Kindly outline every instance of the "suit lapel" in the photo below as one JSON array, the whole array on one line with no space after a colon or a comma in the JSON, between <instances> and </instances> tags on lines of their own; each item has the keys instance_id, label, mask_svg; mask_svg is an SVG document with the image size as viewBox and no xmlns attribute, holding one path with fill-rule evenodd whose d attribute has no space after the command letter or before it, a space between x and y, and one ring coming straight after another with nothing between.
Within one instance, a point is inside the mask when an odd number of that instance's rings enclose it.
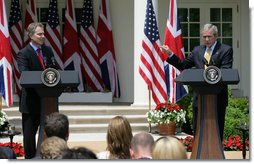
<instances>
[{"instance_id":1,"label":"suit lapel","mask_svg":"<svg viewBox=\"0 0 254 164\"><path fill-rule=\"evenodd\" d=\"M216 45L217 46L215 46L212 54L211 59L213 59L214 62L216 58L217 60L219 53L219 52L221 45L218 41Z\"/></svg>"}]
</instances>

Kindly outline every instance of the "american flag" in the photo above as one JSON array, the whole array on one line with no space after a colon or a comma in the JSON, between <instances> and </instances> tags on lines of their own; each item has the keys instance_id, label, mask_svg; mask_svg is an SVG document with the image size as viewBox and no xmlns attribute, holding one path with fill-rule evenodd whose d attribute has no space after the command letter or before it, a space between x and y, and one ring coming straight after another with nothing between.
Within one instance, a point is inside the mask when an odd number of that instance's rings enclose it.
<instances>
[{"instance_id":1,"label":"american flag","mask_svg":"<svg viewBox=\"0 0 254 164\"><path fill-rule=\"evenodd\" d=\"M12 91L12 61L10 43L10 38L8 28L8 24L6 11L5 6L5 0L0 0L0 97L1 95L4 99L8 107L12 106L13 102Z\"/></svg>"},{"instance_id":2,"label":"american flag","mask_svg":"<svg viewBox=\"0 0 254 164\"><path fill-rule=\"evenodd\" d=\"M30 41L26 31L29 24L33 22L37 22L37 16L36 5L35 0L27 0L26 5L25 19L24 32L24 45L22 46L26 46L29 42Z\"/></svg>"},{"instance_id":3,"label":"american flag","mask_svg":"<svg viewBox=\"0 0 254 164\"><path fill-rule=\"evenodd\" d=\"M10 37L11 51L13 63L13 71L15 86L15 91L20 97L21 86L19 82L20 76L21 75L17 64L17 56L16 56L19 51L23 46L23 33L21 17L21 13L19 0L12 0L11 2L11 6L9 20L9 27Z\"/></svg>"},{"instance_id":4,"label":"american flag","mask_svg":"<svg viewBox=\"0 0 254 164\"><path fill-rule=\"evenodd\" d=\"M80 50L82 62L82 70L84 76L86 80L87 85L94 91L103 91L103 83L99 61L97 46L96 37L96 32L94 28L93 11L92 3L91 1L93 0L84 0L82 12L82 18L80 32Z\"/></svg>"},{"instance_id":5,"label":"american flag","mask_svg":"<svg viewBox=\"0 0 254 164\"><path fill-rule=\"evenodd\" d=\"M167 25L165 33L164 44L167 45L172 52L173 53L181 59L185 58L184 57L184 48L182 40L182 36L179 19L178 20L177 8L177 4L176 0L170 0L169 9L169 15L167 21ZM165 63L165 72L167 80L167 90L169 98L169 100L173 103L174 103L178 101L184 96L188 94L188 90L187 86L179 85L175 83L175 79L180 73L180 71L171 65Z\"/></svg>"},{"instance_id":6,"label":"american flag","mask_svg":"<svg viewBox=\"0 0 254 164\"><path fill-rule=\"evenodd\" d=\"M79 46L77 30L75 13L73 5L73 0L67 0L66 11L65 11L64 30L64 43L63 52L64 66L65 70L74 70L79 72L79 75L80 83L78 87L79 92L80 91L84 91L83 80L81 70L81 59L79 53Z\"/></svg>"},{"instance_id":7,"label":"american flag","mask_svg":"<svg viewBox=\"0 0 254 164\"><path fill-rule=\"evenodd\" d=\"M139 72L147 84L149 90L152 90L152 95L153 99L156 104L163 103L167 102L167 95L166 82L164 68L164 55L161 50L160 47L161 46L158 28L155 14L152 2L152 0L147 0L147 4L145 21L144 30L144 37L142 41L142 48L141 57L140 55L141 62L139 68Z\"/></svg>"},{"instance_id":8,"label":"american flag","mask_svg":"<svg viewBox=\"0 0 254 164\"><path fill-rule=\"evenodd\" d=\"M57 4L57 0L50 0L48 11L48 15L46 27L45 34L46 41L45 39L45 44L51 47L54 53L54 56L58 64L61 68L62 70L64 69L62 57L62 44L61 39L62 41L61 35L59 22L59 18Z\"/></svg>"},{"instance_id":9,"label":"american flag","mask_svg":"<svg viewBox=\"0 0 254 164\"><path fill-rule=\"evenodd\" d=\"M99 54L100 63L102 74L102 76L106 90L110 90L113 94L114 97L120 97L120 88L117 70L116 65L116 60L114 46L112 29L110 13L109 6L109 0L101 0L100 4L99 15L97 33L98 52Z\"/></svg>"}]
</instances>

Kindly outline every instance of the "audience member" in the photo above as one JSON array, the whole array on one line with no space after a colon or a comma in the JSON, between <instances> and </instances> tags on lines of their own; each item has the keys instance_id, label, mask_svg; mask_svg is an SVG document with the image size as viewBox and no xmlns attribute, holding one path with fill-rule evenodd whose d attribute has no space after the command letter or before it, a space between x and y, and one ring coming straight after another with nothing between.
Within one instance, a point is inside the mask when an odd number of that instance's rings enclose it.
<instances>
[{"instance_id":1,"label":"audience member","mask_svg":"<svg viewBox=\"0 0 254 164\"><path fill-rule=\"evenodd\" d=\"M67 141L69 137L69 124L68 117L61 113L56 112L52 113L47 116L46 115L45 124L45 132L47 137L56 136L61 138Z\"/></svg>"},{"instance_id":2,"label":"audience member","mask_svg":"<svg viewBox=\"0 0 254 164\"><path fill-rule=\"evenodd\" d=\"M163 136L165 137L161 137L155 141L154 146L152 152L152 158L155 159L187 159L187 154L185 148L181 142L177 139L173 137L167 136Z\"/></svg>"},{"instance_id":3,"label":"audience member","mask_svg":"<svg viewBox=\"0 0 254 164\"><path fill-rule=\"evenodd\" d=\"M10 147L0 146L0 159L16 159L16 156L14 152Z\"/></svg>"},{"instance_id":4,"label":"audience member","mask_svg":"<svg viewBox=\"0 0 254 164\"><path fill-rule=\"evenodd\" d=\"M65 150L62 156L62 159L97 159L97 158L96 154L92 151L84 147L76 147L78 148L74 148Z\"/></svg>"},{"instance_id":5,"label":"audience member","mask_svg":"<svg viewBox=\"0 0 254 164\"><path fill-rule=\"evenodd\" d=\"M107 132L107 146L106 151L98 153L97 155L98 159L130 159L130 153L129 149L131 144L132 136L133 138L132 131L132 130L129 122L126 117L122 116L116 116L109 121Z\"/></svg>"},{"instance_id":6,"label":"audience member","mask_svg":"<svg viewBox=\"0 0 254 164\"><path fill-rule=\"evenodd\" d=\"M56 136L52 136L52 137L47 138L42 142L41 147L41 155L42 159L58 159L62 157L64 151L68 149L67 142L63 139Z\"/></svg>"},{"instance_id":7,"label":"audience member","mask_svg":"<svg viewBox=\"0 0 254 164\"><path fill-rule=\"evenodd\" d=\"M134 135L131 142L130 153L132 159L152 159L152 148L154 143L154 139L152 135L146 132L141 132Z\"/></svg>"}]
</instances>

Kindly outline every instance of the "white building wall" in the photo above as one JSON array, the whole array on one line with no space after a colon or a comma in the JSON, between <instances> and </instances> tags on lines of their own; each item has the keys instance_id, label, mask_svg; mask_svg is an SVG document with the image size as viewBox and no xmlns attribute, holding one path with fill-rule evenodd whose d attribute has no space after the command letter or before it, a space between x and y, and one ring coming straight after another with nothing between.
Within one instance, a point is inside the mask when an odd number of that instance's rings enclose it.
<instances>
[{"instance_id":1,"label":"white building wall","mask_svg":"<svg viewBox=\"0 0 254 164\"><path fill-rule=\"evenodd\" d=\"M110 0L110 5L112 24L115 48L117 64L121 90L121 98L112 100L116 102L133 103L133 105L148 105L149 101L149 93L146 84L140 75L138 70L140 59L141 45L142 43L145 13L147 0ZM250 65L250 42L249 11L249 7L246 0L233 0L239 2L239 9L240 15L239 17L240 29L236 30L240 32L240 43L241 49L240 53L241 57L240 66L240 77L241 81L239 85L240 89L239 93L245 96L250 96L250 75L249 71ZM158 12L157 19L162 42L163 41L166 21L168 14L168 8L169 0L154 0L155 9ZM100 0L94 0L94 16L96 27L97 29L98 13ZM196 2L205 3L208 1L194 0L178 0L178 7L180 7L182 3L187 3ZM44 7L48 5L48 0L37 0L38 5L40 5ZM81 7L83 0L74 0L76 7ZM22 3L22 13L24 13L25 4L25 0L20 0ZM9 15L10 1L8 0L6 3L8 15ZM65 4L65 0L58 0L59 5L64 6ZM230 0L221 0L220 3L226 2L230 2ZM213 0L208 0L209 2L213 2ZM61 10L59 14L61 18Z\"/></svg>"}]
</instances>

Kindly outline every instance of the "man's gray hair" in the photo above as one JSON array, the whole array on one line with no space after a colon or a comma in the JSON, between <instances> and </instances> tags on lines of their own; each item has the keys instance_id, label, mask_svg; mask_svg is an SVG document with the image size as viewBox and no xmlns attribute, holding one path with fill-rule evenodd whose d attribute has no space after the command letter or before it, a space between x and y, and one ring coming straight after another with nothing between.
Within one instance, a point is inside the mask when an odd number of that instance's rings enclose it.
<instances>
[{"instance_id":1,"label":"man's gray hair","mask_svg":"<svg viewBox=\"0 0 254 164\"><path fill-rule=\"evenodd\" d=\"M38 27L44 28L44 25L41 23L37 22L33 22L32 24L31 22L27 28L27 34L29 37L35 33L35 29Z\"/></svg>"},{"instance_id":2,"label":"man's gray hair","mask_svg":"<svg viewBox=\"0 0 254 164\"><path fill-rule=\"evenodd\" d=\"M208 31L212 30L214 36L217 37L218 35L218 29L216 25L210 24L205 24L202 30L201 29L201 33L202 35L204 31Z\"/></svg>"}]
</instances>

